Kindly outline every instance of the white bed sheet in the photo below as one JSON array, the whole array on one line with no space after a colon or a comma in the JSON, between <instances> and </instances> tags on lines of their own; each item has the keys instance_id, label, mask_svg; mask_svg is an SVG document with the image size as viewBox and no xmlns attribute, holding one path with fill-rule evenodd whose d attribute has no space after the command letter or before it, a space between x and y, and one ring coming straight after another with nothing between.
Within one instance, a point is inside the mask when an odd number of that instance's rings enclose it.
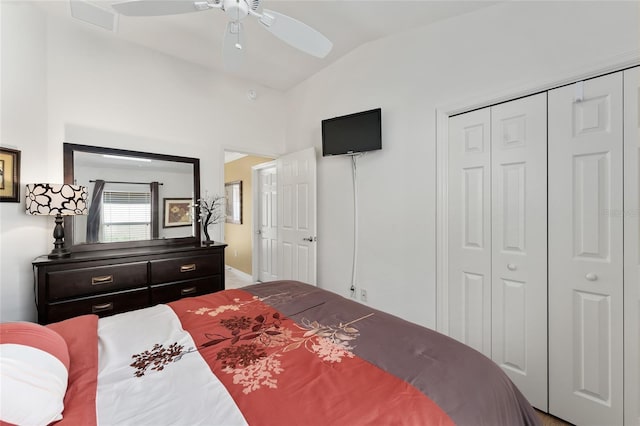
<instances>
[{"instance_id":1,"label":"white bed sheet","mask_svg":"<svg viewBox=\"0 0 640 426\"><path fill-rule=\"evenodd\" d=\"M171 308L165 305L157 306L101 319L98 327L99 349L99 364L96 408L98 425L116 425L120 424L141 425L173 424L178 425L247 425L246 421L226 389L214 374L198 352L187 353L177 362L169 362L162 371L147 369L141 377L135 377L136 369L130 365L134 360L132 356L153 348L155 344L161 344L166 348L175 342L186 349L195 348L195 344L190 335L182 329L180 322Z\"/></svg>"}]
</instances>

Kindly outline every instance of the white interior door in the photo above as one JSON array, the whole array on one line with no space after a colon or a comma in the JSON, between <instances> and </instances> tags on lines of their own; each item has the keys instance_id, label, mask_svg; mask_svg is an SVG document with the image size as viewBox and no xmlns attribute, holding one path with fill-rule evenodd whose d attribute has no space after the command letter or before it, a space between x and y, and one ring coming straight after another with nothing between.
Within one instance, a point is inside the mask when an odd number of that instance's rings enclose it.
<instances>
[{"instance_id":1,"label":"white interior door","mask_svg":"<svg viewBox=\"0 0 640 426\"><path fill-rule=\"evenodd\" d=\"M449 168L448 172L449 202L449 230L448 311L449 335L491 358L491 172L490 108L485 108L453 117L449 121Z\"/></svg>"},{"instance_id":2,"label":"white interior door","mask_svg":"<svg viewBox=\"0 0 640 426\"><path fill-rule=\"evenodd\" d=\"M279 279L288 279L301 281L309 284L316 285L316 168L316 155L314 147L294 153L288 154L276 160L278 180L277 184L278 202L278 272Z\"/></svg>"},{"instance_id":3,"label":"white interior door","mask_svg":"<svg viewBox=\"0 0 640 426\"><path fill-rule=\"evenodd\" d=\"M622 73L617 73L549 91L549 310L549 377L550 413L579 425L620 425L623 421L623 224L621 215L614 214L623 210Z\"/></svg>"},{"instance_id":4,"label":"white interior door","mask_svg":"<svg viewBox=\"0 0 640 426\"><path fill-rule=\"evenodd\" d=\"M275 162L260 164L254 168L256 178L258 194L257 195L257 220L255 220L256 227L255 231L256 235L257 248L256 253L257 257L256 261L257 273L256 279L263 282L276 280L278 276L277 263L278 263L277 248L277 237L278 233L277 214L277 174Z\"/></svg>"},{"instance_id":5,"label":"white interior door","mask_svg":"<svg viewBox=\"0 0 640 426\"><path fill-rule=\"evenodd\" d=\"M491 107L492 217L492 281L492 358L506 373L532 405L547 412L547 157L547 93L542 93Z\"/></svg>"},{"instance_id":6,"label":"white interior door","mask_svg":"<svg viewBox=\"0 0 640 426\"><path fill-rule=\"evenodd\" d=\"M624 201L625 277L625 317L624 322L625 338L625 425L640 426L640 201L640 67L635 67L624 72L624 142L625 146L624 155L624 184L625 196Z\"/></svg>"}]
</instances>

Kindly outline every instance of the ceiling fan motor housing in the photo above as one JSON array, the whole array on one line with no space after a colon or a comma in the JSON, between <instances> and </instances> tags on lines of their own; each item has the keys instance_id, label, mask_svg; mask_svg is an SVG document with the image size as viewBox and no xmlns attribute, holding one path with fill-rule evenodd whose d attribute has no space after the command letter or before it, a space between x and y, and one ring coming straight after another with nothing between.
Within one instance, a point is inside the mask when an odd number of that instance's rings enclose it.
<instances>
[{"instance_id":1,"label":"ceiling fan motor housing","mask_svg":"<svg viewBox=\"0 0 640 426\"><path fill-rule=\"evenodd\" d=\"M236 21L244 19L248 14L250 9L255 12L258 9L260 1L258 0L223 0L223 9L229 18Z\"/></svg>"}]
</instances>

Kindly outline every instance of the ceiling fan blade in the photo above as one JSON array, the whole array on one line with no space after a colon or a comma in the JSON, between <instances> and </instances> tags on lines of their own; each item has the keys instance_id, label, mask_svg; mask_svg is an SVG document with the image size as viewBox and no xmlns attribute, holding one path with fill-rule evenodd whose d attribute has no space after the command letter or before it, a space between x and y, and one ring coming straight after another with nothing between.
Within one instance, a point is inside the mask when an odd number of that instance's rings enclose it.
<instances>
[{"instance_id":1,"label":"ceiling fan blade","mask_svg":"<svg viewBox=\"0 0 640 426\"><path fill-rule=\"evenodd\" d=\"M208 10L206 6L206 2L198 2L190 0L134 0L113 4L112 7L119 13L128 16L158 16L180 14Z\"/></svg>"},{"instance_id":2,"label":"ceiling fan blade","mask_svg":"<svg viewBox=\"0 0 640 426\"><path fill-rule=\"evenodd\" d=\"M270 10L265 9L259 20L267 30L283 41L300 50L317 57L322 58L326 56L331 50L333 45L332 42L319 32L311 27L295 19L283 14Z\"/></svg>"},{"instance_id":3,"label":"ceiling fan blade","mask_svg":"<svg viewBox=\"0 0 640 426\"><path fill-rule=\"evenodd\" d=\"M230 21L227 25L223 45L223 61L225 69L232 71L238 70L242 64L244 55L243 50L245 47L245 41L243 24L236 21Z\"/></svg>"}]
</instances>

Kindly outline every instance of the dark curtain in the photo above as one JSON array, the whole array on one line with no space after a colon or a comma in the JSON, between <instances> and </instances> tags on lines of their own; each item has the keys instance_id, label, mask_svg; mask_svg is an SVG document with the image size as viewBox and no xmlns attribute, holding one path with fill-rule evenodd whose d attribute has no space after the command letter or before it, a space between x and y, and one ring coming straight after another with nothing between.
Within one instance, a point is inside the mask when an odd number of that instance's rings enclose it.
<instances>
[{"instance_id":1,"label":"dark curtain","mask_svg":"<svg viewBox=\"0 0 640 426\"><path fill-rule=\"evenodd\" d=\"M151 238L155 239L159 238L159 207L158 209L159 201L159 182L150 182L151 198Z\"/></svg>"},{"instance_id":2,"label":"dark curtain","mask_svg":"<svg viewBox=\"0 0 640 426\"><path fill-rule=\"evenodd\" d=\"M92 194L90 206L87 219L86 240L87 243L95 243L99 242L99 235L101 218L102 204L102 197L105 184L105 180L95 180L94 190Z\"/></svg>"}]
</instances>

